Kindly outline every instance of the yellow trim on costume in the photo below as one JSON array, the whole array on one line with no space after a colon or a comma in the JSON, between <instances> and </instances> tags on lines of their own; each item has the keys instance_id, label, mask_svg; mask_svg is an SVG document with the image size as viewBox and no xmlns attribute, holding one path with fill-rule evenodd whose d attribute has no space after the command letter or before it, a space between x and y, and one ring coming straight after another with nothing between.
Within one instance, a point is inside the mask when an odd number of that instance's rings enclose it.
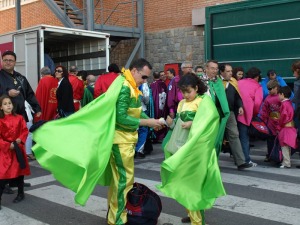
<instances>
[{"instance_id":1,"label":"yellow trim on costume","mask_svg":"<svg viewBox=\"0 0 300 225\"><path fill-rule=\"evenodd\" d=\"M140 95L142 95L142 93L138 88L134 79L129 69L125 70L125 68L122 68L122 72L125 77L125 78L130 84L133 89L135 94L135 96L136 100L139 96Z\"/></svg>"},{"instance_id":2,"label":"yellow trim on costume","mask_svg":"<svg viewBox=\"0 0 300 225\"><path fill-rule=\"evenodd\" d=\"M200 103L201 103L202 99L201 97L197 97L192 101L188 102L187 103L185 99L181 101L180 102L178 106L177 112L179 113L183 111L187 111L196 112ZM183 103L183 107L182 105Z\"/></svg>"}]
</instances>

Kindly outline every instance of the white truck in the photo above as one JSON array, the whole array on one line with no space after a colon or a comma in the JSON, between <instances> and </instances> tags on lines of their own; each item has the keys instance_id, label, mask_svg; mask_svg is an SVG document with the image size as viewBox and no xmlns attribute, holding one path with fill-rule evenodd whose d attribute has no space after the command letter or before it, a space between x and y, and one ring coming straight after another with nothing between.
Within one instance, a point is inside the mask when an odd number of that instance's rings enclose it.
<instances>
[{"instance_id":1,"label":"white truck","mask_svg":"<svg viewBox=\"0 0 300 225\"><path fill-rule=\"evenodd\" d=\"M16 71L27 77L33 89L35 91L40 77L40 70L44 65L44 54L45 49L50 49L50 55L56 65L63 65L68 69L71 65L76 65L79 70L84 70L91 74L98 75L108 70L107 69L109 64L109 39L110 35L105 33L61 27L45 25L36 26L0 35L0 53L9 50L16 52L17 60L15 68Z\"/></svg>"}]
</instances>

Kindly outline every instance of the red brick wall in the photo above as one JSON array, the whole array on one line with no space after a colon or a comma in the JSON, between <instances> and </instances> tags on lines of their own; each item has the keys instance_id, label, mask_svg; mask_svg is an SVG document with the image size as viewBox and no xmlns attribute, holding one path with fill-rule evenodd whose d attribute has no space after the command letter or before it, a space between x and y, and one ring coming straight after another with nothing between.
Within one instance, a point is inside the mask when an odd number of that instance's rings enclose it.
<instances>
[{"instance_id":1,"label":"red brick wall","mask_svg":"<svg viewBox=\"0 0 300 225\"><path fill-rule=\"evenodd\" d=\"M157 0L145 1L144 0L145 10L145 31L150 32L181 27L187 27L192 25L192 9L197 8L214 5L241 1L239 0L163 0L165 1ZM42 0L36 2L24 5L21 7L22 19L22 28L24 28L40 24L45 24L63 26L62 24L47 7ZM126 26L136 26L136 20L132 21L131 17L132 13L136 14L136 7L134 4L133 9L131 3L127 4L119 4L119 5L106 23L107 25ZM120 0L110 0L108 1L102 1L104 5L100 6L100 1L95 1L95 18L100 23L102 18L105 22L113 10L114 10ZM15 30L16 26L15 15L15 8L7 10L0 11L0 34ZM72 0L79 8L83 8L83 0ZM103 16L99 16L101 6L104 10ZM129 1L121 1L125 3Z\"/></svg>"},{"instance_id":2,"label":"red brick wall","mask_svg":"<svg viewBox=\"0 0 300 225\"><path fill-rule=\"evenodd\" d=\"M220 4L238 2L242 0L162 0L152 0L150 1L145 1L145 31L150 32L181 27L187 27L192 26L192 8L201 8L206 6L210 6Z\"/></svg>"},{"instance_id":3,"label":"red brick wall","mask_svg":"<svg viewBox=\"0 0 300 225\"><path fill-rule=\"evenodd\" d=\"M56 17L49 9L44 3L43 0L24 5L22 5L21 10L21 27L22 29L40 24L46 24L50 25L63 26L61 22ZM0 34L1 34L16 30L16 19L15 8L11 8L13 9L3 10L5 11L0 11Z\"/></svg>"}]
</instances>

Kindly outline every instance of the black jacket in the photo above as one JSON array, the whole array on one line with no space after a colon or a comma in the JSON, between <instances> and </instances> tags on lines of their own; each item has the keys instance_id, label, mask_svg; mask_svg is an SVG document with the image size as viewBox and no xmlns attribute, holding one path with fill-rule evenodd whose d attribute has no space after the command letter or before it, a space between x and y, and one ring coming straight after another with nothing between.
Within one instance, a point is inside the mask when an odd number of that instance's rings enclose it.
<instances>
[{"instance_id":1,"label":"black jacket","mask_svg":"<svg viewBox=\"0 0 300 225\"><path fill-rule=\"evenodd\" d=\"M23 116L26 121L28 121L27 115L25 109L25 100L30 104L35 113L40 112L41 112L41 110L40 106L30 85L26 77L15 71L11 74L2 69L0 72L0 96L4 94L8 95L8 91L12 89L14 89L18 90L18 87L20 87L20 94L17 96L12 98L12 101L17 114L19 114ZM16 80L16 83L13 81Z\"/></svg>"},{"instance_id":2,"label":"black jacket","mask_svg":"<svg viewBox=\"0 0 300 225\"><path fill-rule=\"evenodd\" d=\"M73 90L71 84L68 79L69 78L63 78L60 84L57 89L56 94L58 105L58 111L61 110L62 110L65 112L72 113L70 112L75 112L74 104L73 99Z\"/></svg>"},{"instance_id":3,"label":"black jacket","mask_svg":"<svg viewBox=\"0 0 300 225\"><path fill-rule=\"evenodd\" d=\"M233 111L237 116L238 112L238 109L241 107L243 107L243 103L241 98L239 94L232 84L228 83L228 87L225 90L228 103L230 111Z\"/></svg>"}]
</instances>

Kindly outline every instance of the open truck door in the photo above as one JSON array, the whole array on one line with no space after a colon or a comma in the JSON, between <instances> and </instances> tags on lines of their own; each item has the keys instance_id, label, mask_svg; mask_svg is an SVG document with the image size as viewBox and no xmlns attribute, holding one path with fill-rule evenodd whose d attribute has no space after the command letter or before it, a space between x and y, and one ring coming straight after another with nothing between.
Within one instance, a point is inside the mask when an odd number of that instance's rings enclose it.
<instances>
[{"instance_id":1,"label":"open truck door","mask_svg":"<svg viewBox=\"0 0 300 225\"><path fill-rule=\"evenodd\" d=\"M17 33L13 35L14 51L16 53L17 57L16 65L15 66L15 70L25 76L29 82L33 90L37 90L36 89L38 82L39 73L38 72L40 67L39 64L39 58L38 31L30 31L32 32L22 33Z\"/></svg>"}]
</instances>

